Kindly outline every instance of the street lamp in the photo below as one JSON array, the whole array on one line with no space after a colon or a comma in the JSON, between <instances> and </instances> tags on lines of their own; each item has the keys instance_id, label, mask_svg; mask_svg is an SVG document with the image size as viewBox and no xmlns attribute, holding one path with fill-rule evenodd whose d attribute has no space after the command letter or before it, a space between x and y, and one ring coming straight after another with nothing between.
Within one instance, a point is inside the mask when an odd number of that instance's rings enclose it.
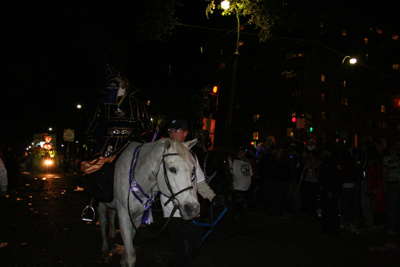
<instances>
[{"instance_id":1,"label":"street lamp","mask_svg":"<svg viewBox=\"0 0 400 267\"><path fill-rule=\"evenodd\" d=\"M233 67L232 84L232 90L230 91L229 100L228 111L229 109L229 114L226 118L225 125L225 134L224 132L225 147L228 147L229 143L229 135L232 117L232 115L234 99L236 83L237 72L238 66L239 48L240 34L240 21L238 9L237 10L236 5L234 8L236 13L237 23L237 33L236 50L234 54L234 63ZM230 2L228 1L225 1L221 2L221 7L225 10L229 9L230 7Z\"/></svg>"},{"instance_id":2,"label":"street lamp","mask_svg":"<svg viewBox=\"0 0 400 267\"><path fill-rule=\"evenodd\" d=\"M343 86L344 88L343 81L343 66L347 58L348 60L349 58L349 63L352 64L352 65L357 63L357 59L355 58L353 58L348 55L344 57L341 64L340 75L340 81L338 93L338 115L337 134L339 138L340 136L340 130L341 112L341 104L342 100L341 97Z\"/></svg>"}]
</instances>

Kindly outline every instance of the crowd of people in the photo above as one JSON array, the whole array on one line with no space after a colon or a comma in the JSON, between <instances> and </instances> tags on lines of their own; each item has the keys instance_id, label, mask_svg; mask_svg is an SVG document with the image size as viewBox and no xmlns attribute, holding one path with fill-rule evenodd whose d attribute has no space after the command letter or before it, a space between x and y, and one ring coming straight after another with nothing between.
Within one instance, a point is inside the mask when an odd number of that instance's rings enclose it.
<instances>
[{"instance_id":1,"label":"crowd of people","mask_svg":"<svg viewBox=\"0 0 400 267\"><path fill-rule=\"evenodd\" d=\"M292 140L284 145L277 144L273 136L268 137L265 143L258 144L257 148L249 147L246 154L237 155L237 159L248 161L252 167L252 176L251 183L246 191L247 199L246 204L248 208L261 207L267 214L281 214L285 217L299 217L321 221L321 233L332 235L338 235L341 228L355 233L365 228L381 231L393 236L400 234L400 139L394 140L392 146L384 147L382 140L378 139L373 141L367 140L362 142L361 146L354 147L352 142L339 139L333 134L324 140L320 134L307 142Z\"/></svg>"}]
</instances>

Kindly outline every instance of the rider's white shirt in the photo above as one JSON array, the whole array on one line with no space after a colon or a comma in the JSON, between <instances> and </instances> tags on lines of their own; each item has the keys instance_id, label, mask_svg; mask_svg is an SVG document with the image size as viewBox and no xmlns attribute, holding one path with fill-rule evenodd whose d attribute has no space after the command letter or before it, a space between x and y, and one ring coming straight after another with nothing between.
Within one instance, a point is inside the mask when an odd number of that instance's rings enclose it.
<instances>
[{"instance_id":1,"label":"rider's white shirt","mask_svg":"<svg viewBox=\"0 0 400 267\"><path fill-rule=\"evenodd\" d=\"M196 178L197 178L193 183L193 192L196 192L195 196L197 199L197 184L205 180L204 174L201 168L197 159L198 158L195 158L196 162ZM169 217L174 207L173 203L171 200L165 207L164 205L167 201L169 198L161 193L160 200L162 205L164 217L167 218ZM180 209L176 209L178 210L174 213L173 217L181 217Z\"/></svg>"}]
</instances>

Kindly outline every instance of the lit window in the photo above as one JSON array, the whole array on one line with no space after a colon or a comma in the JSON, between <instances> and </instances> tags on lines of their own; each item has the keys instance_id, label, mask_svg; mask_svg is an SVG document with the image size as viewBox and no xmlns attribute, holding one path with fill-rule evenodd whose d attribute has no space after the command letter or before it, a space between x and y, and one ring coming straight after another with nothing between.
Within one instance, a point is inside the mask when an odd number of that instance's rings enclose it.
<instances>
[{"instance_id":1,"label":"lit window","mask_svg":"<svg viewBox=\"0 0 400 267\"><path fill-rule=\"evenodd\" d=\"M220 70L225 69L226 66L225 63L221 63L219 66L219 68Z\"/></svg>"},{"instance_id":2,"label":"lit window","mask_svg":"<svg viewBox=\"0 0 400 267\"><path fill-rule=\"evenodd\" d=\"M287 128L287 137L291 137L294 136L294 129L292 128Z\"/></svg>"},{"instance_id":3,"label":"lit window","mask_svg":"<svg viewBox=\"0 0 400 267\"><path fill-rule=\"evenodd\" d=\"M349 105L349 101L348 97L346 97L342 96L341 99L341 104L343 105L347 105L345 106Z\"/></svg>"},{"instance_id":4,"label":"lit window","mask_svg":"<svg viewBox=\"0 0 400 267\"><path fill-rule=\"evenodd\" d=\"M293 110L292 111L291 116L294 117L298 116L297 115L297 112Z\"/></svg>"},{"instance_id":5,"label":"lit window","mask_svg":"<svg viewBox=\"0 0 400 267\"><path fill-rule=\"evenodd\" d=\"M320 28L324 28L324 23L322 22L320 22Z\"/></svg>"},{"instance_id":6,"label":"lit window","mask_svg":"<svg viewBox=\"0 0 400 267\"><path fill-rule=\"evenodd\" d=\"M325 74L321 74L321 82L325 82L326 80L326 75Z\"/></svg>"},{"instance_id":7,"label":"lit window","mask_svg":"<svg viewBox=\"0 0 400 267\"><path fill-rule=\"evenodd\" d=\"M378 28L376 28L376 32L379 34L382 34L382 29Z\"/></svg>"},{"instance_id":8,"label":"lit window","mask_svg":"<svg viewBox=\"0 0 400 267\"><path fill-rule=\"evenodd\" d=\"M292 78L297 76L297 72L296 74L293 70L289 72L284 73L286 74L286 78Z\"/></svg>"},{"instance_id":9,"label":"lit window","mask_svg":"<svg viewBox=\"0 0 400 267\"><path fill-rule=\"evenodd\" d=\"M346 30L342 30L342 36L346 36L347 34Z\"/></svg>"},{"instance_id":10,"label":"lit window","mask_svg":"<svg viewBox=\"0 0 400 267\"><path fill-rule=\"evenodd\" d=\"M321 93L321 101L326 101L326 94L325 93Z\"/></svg>"},{"instance_id":11,"label":"lit window","mask_svg":"<svg viewBox=\"0 0 400 267\"><path fill-rule=\"evenodd\" d=\"M343 80L343 87L347 87L347 81L345 80Z\"/></svg>"},{"instance_id":12,"label":"lit window","mask_svg":"<svg viewBox=\"0 0 400 267\"><path fill-rule=\"evenodd\" d=\"M220 54L221 55L223 55L223 49L221 49Z\"/></svg>"},{"instance_id":13,"label":"lit window","mask_svg":"<svg viewBox=\"0 0 400 267\"><path fill-rule=\"evenodd\" d=\"M239 42L239 46L242 46L243 44L243 40L240 40Z\"/></svg>"},{"instance_id":14,"label":"lit window","mask_svg":"<svg viewBox=\"0 0 400 267\"><path fill-rule=\"evenodd\" d=\"M367 54L365 55L367 60L369 59L369 54Z\"/></svg>"},{"instance_id":15,"label":"lit window","mask_svg":"<svg viewBox=\"0 0 400 267\"><path fill-rule=\"evenodd\" d=\"M259 120L260 115L258 114L254 115L253 116L253 121L256 122Z\"/></svg>"},{"instance_id":16,"label":"lit window","mask_svg":"<svg viewBox=\"0 0 400 267\"><path fill-rule=\"evenodd\" d=\"M289 52L287 53L286 54L286 60L292 59L294 57L294 53L293 52Z\"/></svg>"},{"instance_id":17,"label":"lit window","mask_svg":"<svg viewBox=\"0 0 400 267\"><path fill-rule=\"evenodd\" d=\"M393 63L393 69L399 70L400 69L400 65L395 63Z\"/></svg>"},{"instance_id":18,"label":"lit window","mask_svg":"<svg viewBox=\"0 0 400 267\"><path fill-rule=\"evenodd\" d=\"M394 34L392 36L393 41L394 40L398 40L399 38L399 36Z\"/></svg>"},{"instance_id":19,"label":"lit window","mask_svg":"<svg viewBox=\"0 0 400 267\"><path fill-rule=\"evenodd\" d=\"M386 109L385 105L381 105L381 111L382 113L386 113Z\"/></svg>"},{"instance_id":20,"label":"lit window","mask_svg":"<svg viewBox=\"0 0 400 267\"><path fill-rule=\"evenodd\" d=\"M304 55L304 54L300 52L300 54L299 52L297 56L299 57L303 57Z\"/></svg>"},{"instance_id":21,"label":"lit window","mask_svg":"<svg viewBox=\"0 0 400 267\"><path fill-rule=\"evenodd\" d=\"M259 138L259 132L253 132L253 140L258 140Z\"/></svg>"},{"instance_id":22,"label":"lit window","mask_svg":"<svg viewBox=\"0 0 400 267\"><path fill-rule=\"evenodd\" d=\"M364 43L367 44L368 44L368 38L364 38Z\"/></svg>"},{"instance_id":23,"label":"lit window","mask_svg":"<svg viewBox=\"0 0 400 267\"><path fill-rule=\"evenodd\" d=\"M326 112L325 111L321 111L321 118L322 120L326 120L327 119L326 116Z\"/></svg>"},{"instance_id":24,"label":"lit window","mask_svg":"<svg viewBox=\"0 0 400 267\"><path fill-rule=\"evenodd\" d=\"M386 129L388 128L388 125L386 121L379 121L379 128Z\"/></svg>"}]
</instances>

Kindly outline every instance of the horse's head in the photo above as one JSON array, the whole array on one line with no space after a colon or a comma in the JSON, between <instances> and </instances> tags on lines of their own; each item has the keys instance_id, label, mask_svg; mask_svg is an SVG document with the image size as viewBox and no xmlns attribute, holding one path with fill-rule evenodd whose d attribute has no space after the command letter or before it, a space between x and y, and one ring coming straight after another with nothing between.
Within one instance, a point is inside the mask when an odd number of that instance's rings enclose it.
<instances>
[{"instance_id":1,"label":"horse's head","mask_svg":"<svg viewBox=\"0 0 400 267\"><path fill-rule=\"evenodd\" d=\"M183 219L188 220L193 218L200 212L200 206L198 202L196 193L193 187L195 182L194 180L195 161L189 150L197 141L197 139L183 143L166 138L164 142L163 162L157 177L157 181L158 187L163 194L171 198L169 201L173 201L174 205L179 208Z\"/></svg>"}]
</instances>

